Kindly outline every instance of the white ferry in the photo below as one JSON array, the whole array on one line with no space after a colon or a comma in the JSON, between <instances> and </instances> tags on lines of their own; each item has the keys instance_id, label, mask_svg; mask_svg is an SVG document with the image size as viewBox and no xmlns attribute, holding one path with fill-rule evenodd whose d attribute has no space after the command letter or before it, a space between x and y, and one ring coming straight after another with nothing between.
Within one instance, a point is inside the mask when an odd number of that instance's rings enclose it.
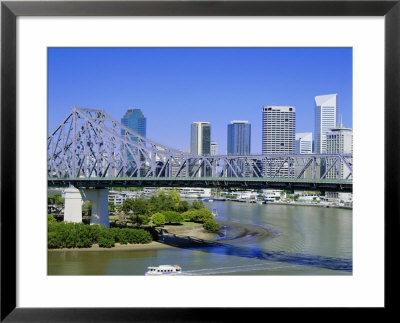
<instances>
[{"instance_id":1,"label":"white ferry","mask_svg":"<svg viewBox=\"0 0 400 323\"><path fill-rule=\"evenodd\" d=\"M148 267L146 272L145 275L174 275L181 274L182 272L181 267L177 265L161 265L157 267L153 266Z\"/></svg>"}]
</instances>

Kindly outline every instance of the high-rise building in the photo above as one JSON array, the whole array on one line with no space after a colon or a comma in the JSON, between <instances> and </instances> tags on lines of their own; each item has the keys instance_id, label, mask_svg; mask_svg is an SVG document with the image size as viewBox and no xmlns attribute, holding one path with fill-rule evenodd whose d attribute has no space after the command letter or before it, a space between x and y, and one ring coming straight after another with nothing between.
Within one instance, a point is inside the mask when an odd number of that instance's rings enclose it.
<instances>
[{"instance_id":1,"label":"high-rise building","mask_svg":"<svg viewBox=\"0 0 400 323\"><path fill-rule=\"evenodd\" d=\"M262 154L291 154L295 152L295 140L296 114L295 107L291 106L263 106L263 122L262 145Z\"/></svg>"},{"instance_id":2,"label":"high-rise building","mask_svg":"<svg viewBox=\"0 0 400 323\"><path fill-rule=\"evenodd\" d=\"M235 120L228 124L227 145L227 155L249 155L251 148L251 125L246 121L237 121Z\"/></svg>"},{"instance_id":3,"label":"high-rise building","mask_svg":"<svg viewBox=\"0 0 400 323\"><path fill-rule=\"evenodd\" d=\"M263 106L262 153L265 154L293 154L295 151L295 139L296 117L295 107L291 106ZM289 165L284 159L280 160L276 159L274 164L270 163L268 165L264 165L263 173L269 177L294 177L294 169L293 165Z\"/></svg>"},{"instance_id":4,"label":"high-rise building","mask_svg":"<svg viewBox=\"0 0 400 323\"><path fill-rule=\"evenodd\" d=\"M138 134L144 137L146 136L146 119L142 113L141 109L128 109L124 116L121 120L121 123L126 127ZM126 171L129 173L134 173L137 168L136 168L134 160L134 156L132 156L131 152L125 151L125 153L129 161L133 161L132 162L131 168ZM138 170L140 176L144 176L146 171L143 167ZM130 139L133 141L137 141L139 137L130 134ZM140 160L144 161L144 157L142 153L140 153ZM138 154L138 150L134 149L133 153L134 155ZM121 131L121 135L125 135L125 131L123 128Z\"/></svg>"},{"instance_id":5,"label":"high-rise building","mask_svg":"<svg viewBox=\"0 0 400 323\"><path fill-rule=\"evenodd\" d=\"M227 133L227 155L249 155L251 147L251 125L246 121L239 121L235 120L228 124ZM229 168L227 174L229 176L244 176L249 177L251 172L247 169L245 169L246 165L243 161L238 161L230 166L234 169Z\"/></svg>"},{"instance_id":6,"label":"high-rise building","mask_svg":"<svg viewBox=\"0 0 400 323\"><path fill-rule=\"evenodd\" d=\"M337 128L332 128L326 135L326 148L328 154L344 154L353 152L353 136L352 129L343 127L343 124L339 124ZM341 160L338 166L338 162L331 168L327 174L327 178L346 178L349 176L350 172ZM327 160L327 167L333 163L333 160Z\"/></svg>"},{"instance_id":7,"label":"high-rise building","mask_svg":"<svg viewBox=\"0 0 400 323\"><path fill-rule=\"evenodd\" d=\"M209 122L193 122L191 125L191 146L190 153L198 155L211 155L211 127ZM199 168L200 164L194 164L190 166L191 170L196 172L198 177L205 176L211 176L211 169L205 165L200 167Z\"/></svg>"},{"instance_id":8,"label":"high-rise building","mask_svg":"<svg viewBox=\"0 0 400 323\"><path fill-rule=\"evenodd\" d=\"M313 141L312 134L311 132L307 132L305 133L296 133L295 138L295 153L298 154L311 154L312 152L312 147Z\"/></svg>"},{"instance_id":9,"label":"high-rise building","mask_svg":"<svg viewBox=\"0 0 400 323\"><path fill-rule=\"evenodd\" d=\"M121 121L122 124L131 130L142 136L146 137L146 119L143 114L141 110L142 109L128 109ZM137 137L133 136L131 136L132 141L133 140L137 140ZM123 135L125 134L125 130L121 130L121 134Z\"/></svg>"},{"instance_id":10,"label":"high-rise building","mask_svg":"<svg viewBox=\"0 0 400 323\"><path fill-rule=\"evenodd\" d=\"M328 95L321 95L315 97L315 130L314 147L315 153L320 154L326 153L326 134L330 129L335 128L339 121L339 113L338 98L338 94L330 94Z\"/></svg>"},{"instance_id":11,"label":"high-rise building","mask_svg":"<svg viewBox=\"0 0 400 323\"><path fill-rule=\"evenodd\" d=\"M213 157L214 156L218 154L218 146L217 142L213 141L211 141L210 148L210 153Z\"/></svg>"},{"instance_id":12,"label":"high-rise building","mask_svg":"<svg viewBox=\"0 0 400 323\"><path fill-rule=\"evenodd\" d=\"M198 155L210 155L211 151L211 127L209 122L193 122L191 126L191 146L190 153Z\"/></svg>"}]
</instances>

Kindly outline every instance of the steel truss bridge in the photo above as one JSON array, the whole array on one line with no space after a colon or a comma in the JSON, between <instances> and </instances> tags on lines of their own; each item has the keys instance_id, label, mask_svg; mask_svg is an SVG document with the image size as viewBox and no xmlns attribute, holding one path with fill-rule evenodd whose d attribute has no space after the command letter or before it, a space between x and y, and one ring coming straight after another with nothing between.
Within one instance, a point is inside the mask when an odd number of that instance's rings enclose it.
<instances>
[{"instance_id":1,"label":"steel truss bridge","mask_svg":"<svg viewBox=\"0 0 400 323\"><path fill-rule=\"evenodd\" d=\"M280 154L240 156L232 155L200 156L177 150L155 142L136 133L115 120L103 110L99 110L74 107L65 118L48 137L48 186L67 186L71 184L77 187L92 187L96 188L111 187L146 186L246 188L273 188L297 190L342 191L352 192L353 162L352 154Z\"/></svg>"}]
</instances>

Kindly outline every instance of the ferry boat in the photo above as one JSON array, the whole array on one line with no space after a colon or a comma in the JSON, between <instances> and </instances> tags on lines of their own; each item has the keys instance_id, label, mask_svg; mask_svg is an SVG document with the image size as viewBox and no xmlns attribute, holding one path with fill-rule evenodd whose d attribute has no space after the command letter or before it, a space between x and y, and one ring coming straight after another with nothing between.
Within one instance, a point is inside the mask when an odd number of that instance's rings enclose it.
<instances>
[{"instance_id":1,"label":"ferry boat","mask_svg":"<svg viewBox=\"0 0 400 323\"><path fill-rule=\"evenodd\" d=\"M146 271L145 275L174 275L181 274L182 272L181 267L177 265L161 265L159 266L151 266L147 268L147 273Z\"/></svg>"}]
</instances>

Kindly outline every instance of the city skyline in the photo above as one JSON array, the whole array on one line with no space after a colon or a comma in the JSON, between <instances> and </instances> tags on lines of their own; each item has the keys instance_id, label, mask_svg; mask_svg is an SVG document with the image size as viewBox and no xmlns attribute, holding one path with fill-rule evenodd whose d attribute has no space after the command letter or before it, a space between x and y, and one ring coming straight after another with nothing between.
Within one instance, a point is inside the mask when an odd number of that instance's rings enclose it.
<instances>
[{"instance_id":1,"label":"city skyline","mask_svg":"<svg viewBox=\"0 0 400 323\"><path fill-rule=\"evenodd\" d=\"M341 117L346 127L352 128L352 48L49 48L49 57L48 131L53 130L73 106L103 109L119 121L128 109L141 109L147 120L147 137L155 141L180 150L190 150L190 128L192 123L199 120L210 122L212 128L211 140L218 143L220 155L227 152L226 127L231 120L248 120L252 127L252 154L261 153L262 139L262 107L268 105L290 105L296 108L296 132L314 132L315 96L336 93L340 96Z\"/></svg>"}]
</instances>

